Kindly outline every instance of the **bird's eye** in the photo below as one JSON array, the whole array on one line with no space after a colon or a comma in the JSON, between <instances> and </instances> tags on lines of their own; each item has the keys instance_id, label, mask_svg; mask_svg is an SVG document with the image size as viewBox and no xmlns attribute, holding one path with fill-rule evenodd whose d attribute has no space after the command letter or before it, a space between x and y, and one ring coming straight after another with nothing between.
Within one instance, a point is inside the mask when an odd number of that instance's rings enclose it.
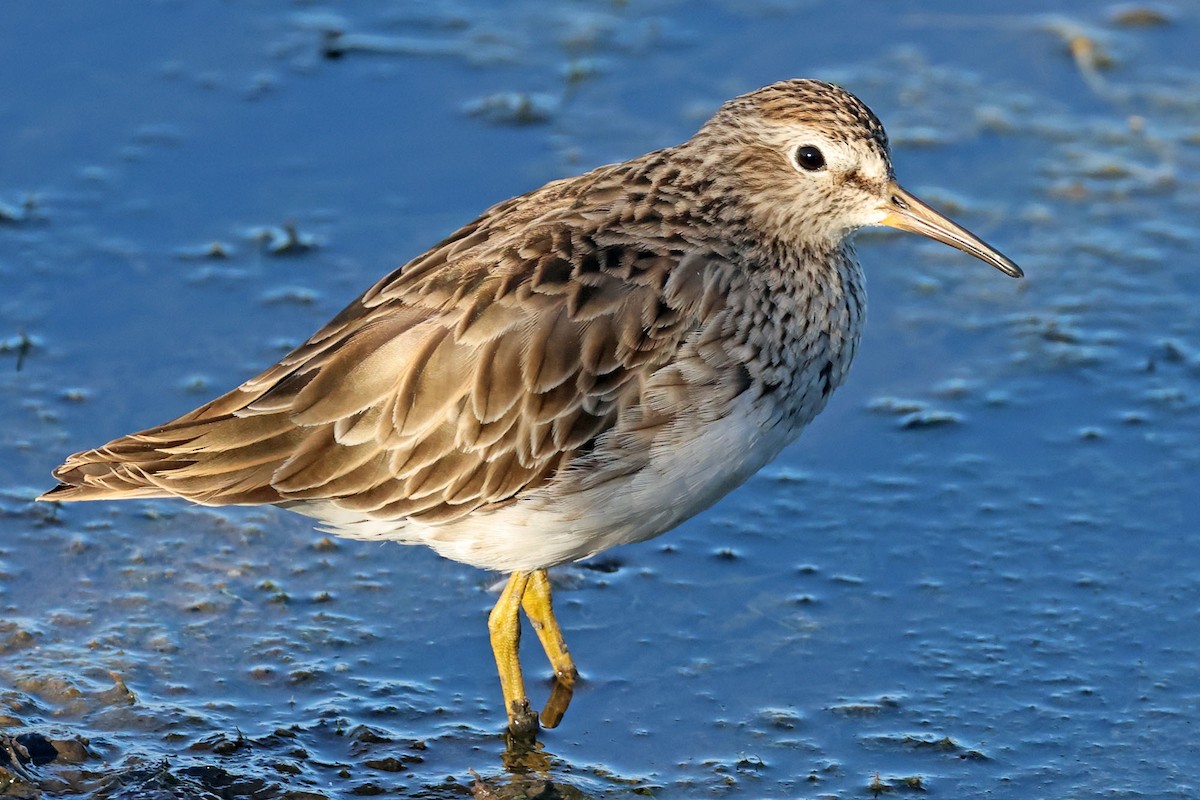
<instances>
[{"instance_id":1,"label":"bird's eye","mask_svg":"<svg viewBox=\"0 0 1200 800\"><path fill-rule=\"evenodd\" d=\"M805 145L798 148L795 154L795 161L802 168L809 171L816 171L825 167L826 163L825 157L817 147L809 145Z\"/></svg>"}]
</instances>

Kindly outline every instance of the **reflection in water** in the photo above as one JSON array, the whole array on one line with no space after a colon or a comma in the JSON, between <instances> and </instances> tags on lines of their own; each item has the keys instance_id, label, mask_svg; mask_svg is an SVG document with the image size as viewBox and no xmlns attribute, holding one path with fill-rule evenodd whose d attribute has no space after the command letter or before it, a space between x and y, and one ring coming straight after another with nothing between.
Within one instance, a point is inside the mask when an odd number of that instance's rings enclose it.
<instances>
[{"instance_id":1,"label":"reflection in water","mask_svg":"<svg viewBox=\"0 0 1200 800\"><path fill-rule=\"evenodd\" d=\"M560 781L553 773L553 768L562 764L554 755L546 751L540 742L522 742L510 737L502 759L504 775L486 779L471 770L476 779L472 789L474 797L480 800L507 800L511 798L588 798L588 794L574 785Z\"/></svg>"},{"instance_id":2,"label":"reflection in water","mask_svg":"<svg viewBox=\"0 0 1200 800\"><path fill-rule=\"evenodd\" d=\"M546 728L553 729L559 725L571 701L574 691L574 682L577 678L565 681L556 677L549 697L540 715L541 724Z\"/></svg>"}]
</instances>

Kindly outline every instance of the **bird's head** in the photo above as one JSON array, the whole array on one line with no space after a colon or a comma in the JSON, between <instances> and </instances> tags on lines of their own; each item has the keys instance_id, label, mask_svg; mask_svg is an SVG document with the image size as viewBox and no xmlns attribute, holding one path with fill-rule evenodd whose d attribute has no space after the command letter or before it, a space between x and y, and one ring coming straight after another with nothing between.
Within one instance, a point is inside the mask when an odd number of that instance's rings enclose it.
<instances>
[{"instance_id":1,"label":"bird's head","mask_svg":"<svg viewBox=\"0 0 1200 800\"><path fill-rule=\"evenodd\" d=\"M1022 277L1022 270L1004 255L903 189L894 177L886 133L877 117L856 97L837 86L813 80L789 80L729 100L687 146L706 163L706 172L722 175L717 190L734 194L762 230L781 232L785 240L813 247L837 245L861 226L882 225L924 235L975 256L1012 277Z\"/></svg>"}]
</instances>

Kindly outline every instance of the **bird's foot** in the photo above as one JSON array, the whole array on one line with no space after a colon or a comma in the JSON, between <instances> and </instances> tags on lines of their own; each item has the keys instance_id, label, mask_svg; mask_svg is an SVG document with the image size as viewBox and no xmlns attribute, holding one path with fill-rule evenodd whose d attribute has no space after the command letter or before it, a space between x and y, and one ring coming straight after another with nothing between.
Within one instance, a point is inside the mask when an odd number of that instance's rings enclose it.
<instances>
[{"instance_id":1,"label":"bird's foot","mask_svg":"<svg viewBox=\"0 0 1200 800\"><path fill-rule=\"evenodd\" d=\"M523 742L530 742L535 740L539 727L538 715L532 710L527 699L523 698L513 700L508 711L508 734L512 739Z\"/></svg>"}]
</instances>

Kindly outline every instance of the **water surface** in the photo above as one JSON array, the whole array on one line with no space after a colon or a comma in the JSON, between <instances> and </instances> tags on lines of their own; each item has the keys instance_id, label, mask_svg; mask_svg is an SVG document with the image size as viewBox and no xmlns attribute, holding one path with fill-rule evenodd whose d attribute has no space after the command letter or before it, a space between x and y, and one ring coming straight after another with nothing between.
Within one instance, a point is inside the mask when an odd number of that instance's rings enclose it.
<instances>
[{"instance_id":1,"label":"water surface","mask_svg":"<svg viewBox=\"0 0 1200 800\"><path fill-rule=\"evenodd\" d=\"M880 793L966 797L1195 796L1199 763L1194 722L1200 691L1200 551L1197 501L1200 356L1196 217L1200 209L1200 16L1186 5L1110 6L1088 2L976 4L765 2L481 3L73 3L5 7L0 49L0 413L0 720L4 733L86 745L20 773L8 792L71 789L91 798L453 796L475 793L485 796L854 797ZM328 540L302 519L269 509L210 510L165 502L48 507L31 503L65 454L180 414L269 364L384 273L495 202L553 179L683 140L729 95L799 75L839 81L868 101L890 129L900 180L1017 259L1030 277L1018 284L954 251L909 237L871 233L859 241L872 295L869 326L849 382L794 447L740 490L667 536L556 571L559 615L584 679L565 721L533 752L507 753L485 621L499 579L417 549ZM532 636L524 657L536 703L549 677Z\"/></svg>"}]
</instances>

